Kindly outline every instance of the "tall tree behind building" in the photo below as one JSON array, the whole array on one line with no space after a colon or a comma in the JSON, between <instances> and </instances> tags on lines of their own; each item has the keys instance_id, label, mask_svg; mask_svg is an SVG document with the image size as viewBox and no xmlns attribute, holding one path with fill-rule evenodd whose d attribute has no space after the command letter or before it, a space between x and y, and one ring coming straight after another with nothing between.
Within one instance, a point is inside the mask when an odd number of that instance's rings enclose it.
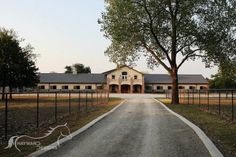
<instances>
[{"instance_id":1,"label":"tall tree behind building","mask_svg":"<svg viewBox=\"0 0 236 157\"><path fill-rule=\"evenodd\" d=\"M84 66L83 64L77 63L75 64L74 64L71 66L65 66L65 71L66 69L65 73L72 73L76 74L83 73L91 73L91 68L88 66Z\"/></svg>"}]
</instances>

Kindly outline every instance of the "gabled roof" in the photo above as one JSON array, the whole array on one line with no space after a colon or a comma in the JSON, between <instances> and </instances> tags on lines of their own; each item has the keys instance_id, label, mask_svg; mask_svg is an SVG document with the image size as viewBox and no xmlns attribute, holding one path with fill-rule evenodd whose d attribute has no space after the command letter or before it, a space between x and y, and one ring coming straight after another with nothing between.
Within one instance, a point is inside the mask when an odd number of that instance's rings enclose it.
<instances>
[{"instance_id":1,"label":"gabled roof","mask_svg":"<svg viewBox=\"0 0 236 157\"><path fill-rule=\"evenodd\" d=\"M171 76L167 74L144 74L145 83L149 83L154 84L154 83L161 84L171 84L172 82ZM178 78L179 83L184 84L207 84L208 82L203 76L199 74L200 75L192 75L180 74L179 73Z\"/></svg>"},{"instance_id":2,"label":"gabled roof","mask_svg":"<svg viewBox=\"0 0 236 157\"><path fill-rule=\"evenodd\" d=\"M115 71L122 68L126 67L132 70L136 71L136 72L141 74L144 75L143 73L136 70L126 65L123 65L118 68L115 68L111 70L104 72L102 73L106 75L107 75L113 72L114 71Z\"/></svg>"},{"instance_id":3,"label":"gabled roof","mask_svg":"<svg viewBox=\"0 0 236 157\"><path fill-rule=\"evenodd\" d=\"M40 83L85 83L105 83L106 81L105 75L103 74L83 74L85 73L79 74L73 74L55 73L41 73L40 76Z\"/></svg>"}]
</instances>

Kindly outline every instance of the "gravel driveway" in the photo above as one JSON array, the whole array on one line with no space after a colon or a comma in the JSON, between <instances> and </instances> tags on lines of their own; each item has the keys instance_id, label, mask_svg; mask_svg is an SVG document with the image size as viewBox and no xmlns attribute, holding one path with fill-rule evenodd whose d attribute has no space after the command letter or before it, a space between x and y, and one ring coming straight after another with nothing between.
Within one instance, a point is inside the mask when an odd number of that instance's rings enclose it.
<instances>
[{"instance_id":1,"label":"gravel driveway","mask_svg":"<svg viewBox=\"0 0 236 157\"><path fill-rule=\"evenodd\" d=\"M57 150L53 150L43 155L43 156L66 157L186 157L200 157L210 156L208 151L193 130L180 120L169 112L159 104L150 98L141 97L143 98L130 98L120 107L114 112L81 134L75 137L70 141L64 144Z\"/></svg>"}]
</instances>

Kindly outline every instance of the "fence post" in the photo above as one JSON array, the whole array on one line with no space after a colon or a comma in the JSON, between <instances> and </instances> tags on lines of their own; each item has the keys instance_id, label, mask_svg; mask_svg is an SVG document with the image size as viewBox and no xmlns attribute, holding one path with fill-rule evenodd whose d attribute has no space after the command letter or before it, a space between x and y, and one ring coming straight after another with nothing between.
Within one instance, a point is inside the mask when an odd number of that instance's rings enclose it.
<instances>
[{"instance_id":1,"label":"fence post","mask_svg":"<svg viewBox=\"0 0 236 157\"><path fill-rule=\"evenodd\" d=\"M218 107L219 111L219 116L221 112L221 91L219 89L219 109Z\"/></svg>"},{"instance_id":2,"label":"fence post","mask_svg":"<svg viewBox=\"0 0 236 157\"><path fill-rule=\"evenodd\" d=\"M232 122L234 119L234 92L233 89L231 95L232 93Z\"/></svg>"},{"instance_id":3,"label":"fence post","mask_svg":"<svg viewBox=\"0 0 236 157\"><path fill-rule=\"evenodd\" d=\"M37 123L37 128L39 128L39 92L37 92L37 122L36 125Z\"/></svg>"},{"instance_id":4,"label":"fence post","mask_svg":"<svg viewBox=\"0 0 236 157\"><path fill-rule=\"evenodd\" d=\"M81 93L79 89L78 102L78 111L82 110L81 109Z\"/></svg>"},{"instance_id":5,"label":"fence post","mask_svg":"<svg viewBox=\"0 0 236 157\"><path fill-rule=\"evenodd\" d=\"M208 88L207 100L208 110L209 112L209 104L210 106L209 101L209 97L210 99L209 94L209 90Z\"/></svg>"},{"instance_id":6,"label":"fence post","mask_svg":"<svg viewBox=\"0 0 236 157\"><path fill-rule=\"evenodd\" d=\"M69 91L69 115L71 115L71 91Z\"/></svg>"},{"instance_id":7,"label":"fence post","mask_svg":"<svg viewBox=\"0 0 236 157\"><path fill-rule=\"evenodd\" d=\"M91 92L91 106L93 106L93 92Z\"/></svg>"},{"instance_id":8,"label":"fence post","mask_svg":"<svg viewBox=\"0 0 236 157\"><path fill-rule=\"evenodd\" d=\"M86 91L86 112L87 110L87 89Z\"/></svg>"},{"instance_id":9,"label":"fence post","mask_svg":"<svg viewBox=\"0 0 236 157\"><path fill-rule=\"evenodd\" d=\"M199 107L201 107L200 101L200 97L201 93L200 92L200 88L198 94L199 103Z\"/></svg>"},{"instance_id":10,"label":"fence post","mask_svg":"<svg viewBox=\"0 0 236 157\"><path fill-rule=\"evenodd\" d=\"M188 91L188 106L189 104L189 89Z\"/></svg>"},{"instance_id":11,"label":"fence post","mask_svg":"<svg viewBox=\"0 0 236 157\"><path fill-rule=\"evenodd\" d=\"M100 104L102 104L102 91L100 91Z\"/></svg>"},{"instance_id":12,"label":"fence post","mask_svg":"<svg viewBox=\"0 0 236 157\"><path fill-rule=\"evenodd\" d=\"M5 140L7 140L8 130L8 95L6 92L5 96L6 94L5 99Z\"/></svg>"},{"instance_id":13,"label":"fence post","mask_svg":"<svg viewBox=\"0 0 236 157\"><path fill-rule=\"evenodd\" d=\"M57 123L57 92L55 92L55 120Z\"/></svg>"},{"instance_id":14,"label":"fence post","mask_svg":"<svg viewBox=\"0 0 236 157\"><path fill-rule=\"evenodd\" d=\"M109 103L110 95L109 96L109 92L110 91L106 90L107 94L107 105Z\"/></svg>"},{"instance_id":15,"label":"fence post","mask_svg":"<svg viewBox=\"0 0 236 157\"><path fill-rule=\"evenodd\" d=\"M98 104L98 90L96 90L97 94L97 106Z\"/></svg>"},{"instance_id":16,"label":"fence post","mask_svg":"<svg viewBox=\"0 0 236 157\"><path fill-rule=\"evenodd\" d=\"M193 100L192 101L194 106L194 90L192 90L192 98Z\"/></svg>"}]
</instances>

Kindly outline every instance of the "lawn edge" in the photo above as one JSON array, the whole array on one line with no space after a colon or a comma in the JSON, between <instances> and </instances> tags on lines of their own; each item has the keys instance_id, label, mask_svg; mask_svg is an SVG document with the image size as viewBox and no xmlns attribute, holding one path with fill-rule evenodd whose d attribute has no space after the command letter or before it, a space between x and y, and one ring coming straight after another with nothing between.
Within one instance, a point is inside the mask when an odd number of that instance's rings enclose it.
<instances>
[{"instance_id":1,"label":"lawn edge","mask_svg":"<svg viewBox=\"0 0 236 157\"><path fill-rule=\"evenodd\" d=\"M61 145L72 139L76 136L82 133L91 127L98 122L112 113L122 105L126 100L126 99L124 100L116 106L114 108L98 117L85 125L79 129L70 134L70 137L65 137L61 139L58 141L56 141L53 143L45 147L50 148L48 149L41 149L32 153L27 156L30 157L37 157L45 153L54 149L57 149L57 146L58 142L61 144L59 145Z\"/></svg>"},{"instance_id":2,"label":"lawn edge","mask_svg":"<svg viewBox=\"0 0 236 157\"><path fill-rule=\"evenodd\" d=\"M158 100L154 98L153 98L156 102L160 103L164 108L172 114L179 118L181 120L185 123L191 128L193 129L195 133L196 133L207 149L212 157L223 157L223 155L215 145L205 133L196 125L187 119L175 112L170 109L164 104Z\"/></svg>"}]
</instances>

